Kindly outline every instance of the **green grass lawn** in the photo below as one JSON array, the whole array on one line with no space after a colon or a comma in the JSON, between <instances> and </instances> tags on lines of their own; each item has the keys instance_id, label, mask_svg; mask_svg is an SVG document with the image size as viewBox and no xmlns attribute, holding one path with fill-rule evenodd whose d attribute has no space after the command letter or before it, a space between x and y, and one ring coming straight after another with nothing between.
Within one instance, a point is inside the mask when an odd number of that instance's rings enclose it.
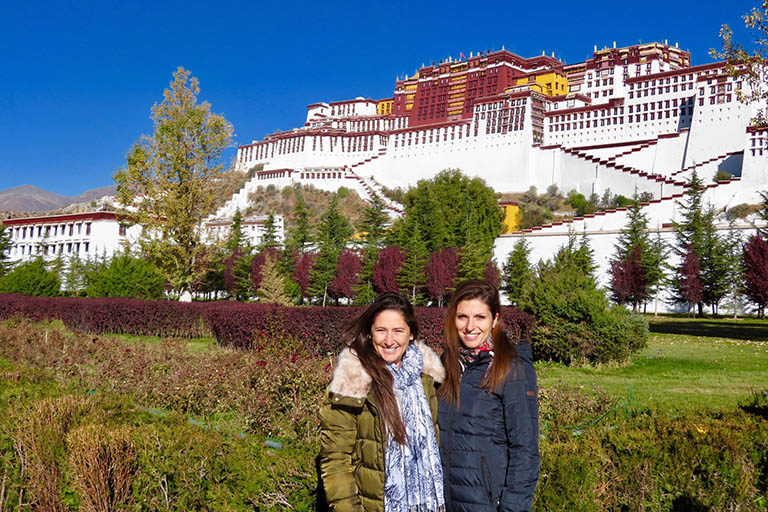
<instances>
[{"instance_id":1,"label":"green grass lawn","mask_svg":"<svg viewBox=\"0 0 768 512\"><path fill-rule=\"evenodd\" d=\"M617 366L591 367L567 367L559 364L537 363L537 371L540 387L552 387L560 383L589 390L596 388L611 396L627 398L632 392L633 404L640 406L657 406L668 411L716 410L731 409L746 401L751 392L768 390L768 341L749 341L745 333L730 339L712 336L652 333L647 348L632 357L628 364ZM666 319L662 326L676 325L694 333L709 332L711 322L715 324L715 332L734 328L731 321L716 320L696 322L678 319ZM750 323L747 331L753 333L763 326ZM651 331L658 330L658 325L651 323Z\"/></svg>"}]
</instances>

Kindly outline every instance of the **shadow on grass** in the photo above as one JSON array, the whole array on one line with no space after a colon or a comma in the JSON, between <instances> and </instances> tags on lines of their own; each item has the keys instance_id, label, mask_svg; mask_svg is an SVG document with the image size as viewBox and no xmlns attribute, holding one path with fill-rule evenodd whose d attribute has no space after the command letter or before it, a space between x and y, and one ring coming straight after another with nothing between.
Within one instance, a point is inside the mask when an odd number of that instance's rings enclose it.
<instances>
[{"instance_id":1,"label":"shadow on grass","mask_svg":"<svg viewBox=\"0 0 768 512\"><path fill-rule=\"evenodd\" d=\"M758 341L768 341L768 323L747 323L735 321L710 319L681 320L677 319L659 319L649 321L649 330L653 333L685 335Z\"/></svg>"}]
</instances>

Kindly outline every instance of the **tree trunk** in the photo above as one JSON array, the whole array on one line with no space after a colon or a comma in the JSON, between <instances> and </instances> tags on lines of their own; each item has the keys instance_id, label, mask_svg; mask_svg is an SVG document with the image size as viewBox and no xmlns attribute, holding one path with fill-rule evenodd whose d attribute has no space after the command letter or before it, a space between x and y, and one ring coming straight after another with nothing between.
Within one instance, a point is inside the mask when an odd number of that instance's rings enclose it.
<instances>
[{"instance_id":1,"label":"tree trunk","mask_svg":"<svg viewBox=\"0 0 768 512\"><path fill-rule=\"evenodd\" d=\"M327 284L324 288L324 291L322 305L324 307L326 306L327 288Z\"/></svg>"}]
</instances>

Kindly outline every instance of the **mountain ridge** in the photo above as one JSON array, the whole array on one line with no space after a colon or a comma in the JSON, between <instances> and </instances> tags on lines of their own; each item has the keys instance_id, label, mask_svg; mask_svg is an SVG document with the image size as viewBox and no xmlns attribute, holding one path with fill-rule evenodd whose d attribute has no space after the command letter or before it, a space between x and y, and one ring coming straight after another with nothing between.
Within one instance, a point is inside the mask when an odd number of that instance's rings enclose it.
<instances>
[{"instance_id":1,"label":"mountain ridge","mask_svg":"<svg viewBox=\"0 0 768 512\"><path fill-rule=\"evenodd\" d=\"M52 192L33 185L26 184L0 191L0 211L31 212L47 212L63 208L72 204L91 201L106 196L115 195L117 186L113 185L88 190L76 196L70 197Z\"/></svg>"}]
</instances>

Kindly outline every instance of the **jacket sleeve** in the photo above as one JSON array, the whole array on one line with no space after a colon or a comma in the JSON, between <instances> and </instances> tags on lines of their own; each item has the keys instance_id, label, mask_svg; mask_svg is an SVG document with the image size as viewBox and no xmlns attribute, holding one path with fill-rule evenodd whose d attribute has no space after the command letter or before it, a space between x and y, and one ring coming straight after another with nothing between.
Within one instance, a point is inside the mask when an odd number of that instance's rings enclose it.
<instances>
[{"instance_id":1,"label":"jacket sleeve","mask_svg":"<svg viewBox=\"0 0 768 512\"><path fill-rule=\"evenodd\" d=\"M521 355L517 360L516 371L515 366L504 384L503 397L504 416L507 442L508 462L504 487L499 504L499 510L505 512L519 512L531 510L539 473L540 459L538 443L539 439L537 388L535 371L530 358Z\"/></svg>"},{"instance_id":2,"label":"jacket sleeve","mask_svg":"<svg viewBox=\"0 0 768 512\"><path fill-rule=\"evenodd\" d=\"M363 510L354 474L355 468L352 461L356 438L358 417L351 409L343 406L333 406L330 402L326 402L320 412L321 423L320 440L321 444L320 457L320 471L330 510L336 512L350 512Z\"/></svg>"}]
</instances>

